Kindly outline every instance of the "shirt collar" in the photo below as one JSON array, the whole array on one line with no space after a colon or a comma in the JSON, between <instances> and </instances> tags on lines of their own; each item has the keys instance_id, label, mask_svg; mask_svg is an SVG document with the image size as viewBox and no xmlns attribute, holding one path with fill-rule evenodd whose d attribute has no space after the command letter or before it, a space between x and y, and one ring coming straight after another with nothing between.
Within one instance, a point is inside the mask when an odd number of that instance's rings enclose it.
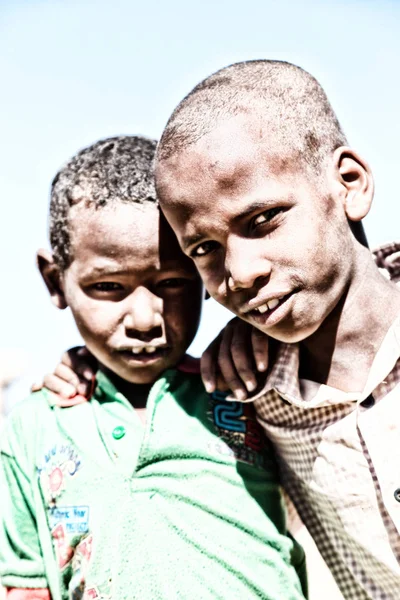
<instances>
[{"instance_id":1,"label":"shirt collar","mask_svg":"<svg viewBox=\"0 0 400 600\"><path fill-rule=\"evenodd\" d=\"M96 375L94 391L93 395L98 400L119 401L123 403L129 403L125 396L120 392L118 390L111 380L103 371L99 370ZM177 371L189 374L200 374L200 360L191 356L186 354L176 368L172 368L162 373L158 379L152 384L155 385L159 380L163 381L174 376Z\"/></svg>"}]
</instances>

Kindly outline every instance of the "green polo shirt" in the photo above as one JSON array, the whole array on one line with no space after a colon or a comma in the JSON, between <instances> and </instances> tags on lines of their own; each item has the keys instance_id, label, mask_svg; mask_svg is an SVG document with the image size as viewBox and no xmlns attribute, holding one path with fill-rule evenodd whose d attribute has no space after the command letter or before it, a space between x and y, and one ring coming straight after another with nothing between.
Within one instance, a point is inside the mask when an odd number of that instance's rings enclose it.
<instances>
[{"instance_id":1,"label":"green polo shirt","mask_svg":"<svg viewBox=\"0 0 400 600\"><path fill-rule=\"evenodd\" d=\"M285 519L273 455L249 405L225 401L225 395L205 393L199 376L169 370L152 386L147 407L147 424L143 425L131 405L103 373L98 373L96 391L89 402L70 408L54 407L46 390L36 393L16 407L10 416L1 441L2 526L0 530L1 577L4 586L21 588L49 588L53 600L88 598L121 600L218 599L276 599L293 600L303 598L299 581L304 575L303 553L286 534Z\"/></svg>"}]
</instances>

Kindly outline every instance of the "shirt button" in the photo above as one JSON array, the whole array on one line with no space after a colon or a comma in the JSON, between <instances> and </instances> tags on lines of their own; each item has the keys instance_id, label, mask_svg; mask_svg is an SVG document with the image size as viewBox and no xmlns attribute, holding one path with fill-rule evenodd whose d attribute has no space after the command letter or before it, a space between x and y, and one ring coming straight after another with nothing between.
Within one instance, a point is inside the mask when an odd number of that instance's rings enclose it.
<instances>
[{"instance_id":1,"label":"shirt button","mask_svg":"<svg viewBox=\"0 0 400 600\"><path fill-rule=\"evenodd\" d=\"M400 502L400 488L399 488L397 489L396 489L394 493L394 497L397 502Z\"/></svg>"},{"instance_id":2,"label":"shirt button","mask_svg":"<svg viewBox=\"0 0 400 600\"><path fill-rule=\"evenodd\" d=\"M124 437L126 433L126 430L124 426L119 426L115 427L112 433L113 438L117 440L118 440Z\"/></svg>"}]
</instances>

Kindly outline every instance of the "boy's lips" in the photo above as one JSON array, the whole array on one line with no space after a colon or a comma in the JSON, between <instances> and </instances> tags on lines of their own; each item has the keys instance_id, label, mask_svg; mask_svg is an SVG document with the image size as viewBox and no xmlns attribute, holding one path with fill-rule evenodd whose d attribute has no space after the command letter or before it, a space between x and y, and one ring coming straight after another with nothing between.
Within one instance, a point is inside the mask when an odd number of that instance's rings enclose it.
<instances>
[{"instance_id":1,"label":"boy's lips","mask_svg":"<svg viewBox=\"0 0 400 600\"><path fill-rule=\"evenodd\" d=\"M170 349L168 346L153 346L149 344L145 346L134 346L131 348L123 348L118 350L118 354L124 357L124 359L128 361L133 364L148 364L156 361L161 359L167 354Z\"/></svg>"},{"instance_id":2,"label":"boy's lips","mask_svg":"<svg viewBox=\"0 0 400 600\"><path fill-rule=\"evenodd\" d=\"M271 292L263 296L262 294L258 294L258 296L248 301L247 304L240 309L240 313L244 315L251 312L256 311L263 313L267 312L267 310L274 310L278 305L282 301L294 292L287 290L275 290L272 294Z\"/></svg>"},{"instance_id":3,"label":"boy's lips","mask_svg":"<svg viewBox=\"0 0 400 600\"><path fill-rule=\"evenodd\" d=\"M253 302L254 308L250 304L242 311L242 315L249 321L253 321L259 325L265 326L270 328L274 326L285 317L290 307L291 302L290 301L294 294L294 292L284 294L271 296L266 300L257 303Z\"/></svg>"}]
</instances>

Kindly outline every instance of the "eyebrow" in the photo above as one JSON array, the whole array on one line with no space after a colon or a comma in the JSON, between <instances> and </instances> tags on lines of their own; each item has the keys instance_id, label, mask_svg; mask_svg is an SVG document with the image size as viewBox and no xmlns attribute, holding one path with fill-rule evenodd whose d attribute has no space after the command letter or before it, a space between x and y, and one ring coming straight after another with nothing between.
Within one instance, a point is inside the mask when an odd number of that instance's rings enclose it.
<instances>
[{"instance_id":1,"label":"eyebrow","mask_svg":"<svg viewBox=\"0 0 400 600\"><path fill-rule=\"evenodd\" d=\"M126 269L119 269L114 266L93 266L85 271L83 274L84 277L113 276L118 275L122 275L126 274L130 271Z\"/></svg>"},{"instance_id":2,"label":"eyebrow","mask_svg":"<svg viewBox=\"0 0 400 600\"><path fill-rule=\"evenodd\" d=\"M248 207L239 214L232 218L235 224L248 217L254 213L260 210L266 211L276 206L276 204L284 200L280 198L271 198L271 199L256 201L252 202Z\"/></svg>"},{"instance_id":3,"label":"eyebrow","mask_svg":"<svg viewBox=\"0 0 400 600\"><path fill-rule=\"evenodd\" d=\"M196 244L203 240L206 236L204 234L200 233L196 233L196 234L185 236L183 236L182 241L182 245L184 249L186 249L191 246Z\"/></svg>"},{"instance_id":4,"label":"eyebrow","mask_svg":"<svg viewBox=\"0 0 400 600\"><path fill-rule=\"evenodd\" d=\"M233 223L236 224L251 215L255 212L259 210L263 210L267 211L274 207L277 203L285 201L281 198L272 198L268 200L261 200L252 202L246 209L241 212L237 215L232 218ZM198 243L207 238L208 236L200 232L192 235L182 236L182 245L185 250L189 247ZM290 195L289 200L293 197Z\"/></svg>"}]
</instances>

